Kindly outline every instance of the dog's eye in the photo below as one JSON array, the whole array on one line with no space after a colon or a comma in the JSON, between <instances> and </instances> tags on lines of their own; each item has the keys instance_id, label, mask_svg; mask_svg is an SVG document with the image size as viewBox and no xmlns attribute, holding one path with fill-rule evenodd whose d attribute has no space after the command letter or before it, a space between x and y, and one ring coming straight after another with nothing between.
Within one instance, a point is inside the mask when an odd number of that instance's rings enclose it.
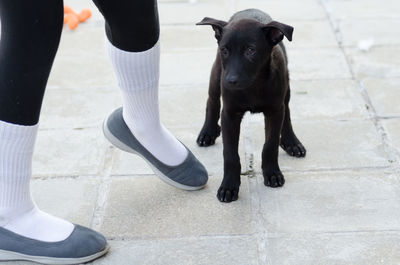
<instances>
[{"instance_id":1,"label":"dog's eye","mask_svg":"<svg viewBox=\"0 0 400 265\"><path fill-rule=\"evenodd\" d=\"M254 55L256 51L253 47L248 47L246 50L246 55Z\"/></svg>"},{"instance_id":2,"label":"dog's eye","mask_svg":"<svg viewBox=\"0 0 400 265\"><path fill-rule=\"evenodd\" d=\"M220 50L222 55L224 56L228 56L229 54L229 52L227 48L226 47L222 47Z\"/></svg>"}]
</instances>

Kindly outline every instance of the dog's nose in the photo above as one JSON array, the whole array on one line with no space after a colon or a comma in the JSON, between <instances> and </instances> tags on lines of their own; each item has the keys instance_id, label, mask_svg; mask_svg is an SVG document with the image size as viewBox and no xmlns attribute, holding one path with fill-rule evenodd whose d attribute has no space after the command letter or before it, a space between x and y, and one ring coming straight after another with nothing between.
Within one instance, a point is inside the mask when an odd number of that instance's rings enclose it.
<instances>
[{"instance_id":1,"label":"dog's nose","mask_svg":"<svg viewBox=\"0 0 400 265\"><path fill-rule=\"evenodd\" d=\"M229 84L234 85L236 85L238 80L238 77L235 75L231 75L233 76L229 76L228 75L227 80L229 83Z\"/></svg>"}]
</instances>

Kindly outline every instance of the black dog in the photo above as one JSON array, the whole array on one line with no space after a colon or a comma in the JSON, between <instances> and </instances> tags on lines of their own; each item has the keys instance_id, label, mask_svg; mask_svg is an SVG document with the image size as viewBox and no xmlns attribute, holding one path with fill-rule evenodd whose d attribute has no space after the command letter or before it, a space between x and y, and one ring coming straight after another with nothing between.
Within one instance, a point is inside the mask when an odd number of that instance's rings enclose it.
<instances>
[{"instance_id":1,"label":"black dog","mask_svg":"<svg viewBox=\"0 0 400 265\"><path fill-rule=\"evenodd\" d=\"M218 124L220 113L220 97L222 93L223 108L221 114L221 119L223 142L224 168L224 177L217 194L218 199L222 202L230 202L238 199L241 167L238 152L238 146L241 120L246 110L255 113L263 112L265 119L265 142L262 153L262 167L265 186L278 187L283 185L285 181L278 164L278 153L279 145L291 156L302 157L306 156L306 150L294 133L291 124L289 105L290 92L286 50L282 42L284 36L291 41L293 31L293 27L272 20L269 15L259 10L249 9L237 13L227 22L209 18L205 18L196 25L212 25L219 47L216 60L213 66L210 81L205 123L197 140L198 146L206 146L213 145L220 134L221 128Z\"/></svg>"}]
</instances>

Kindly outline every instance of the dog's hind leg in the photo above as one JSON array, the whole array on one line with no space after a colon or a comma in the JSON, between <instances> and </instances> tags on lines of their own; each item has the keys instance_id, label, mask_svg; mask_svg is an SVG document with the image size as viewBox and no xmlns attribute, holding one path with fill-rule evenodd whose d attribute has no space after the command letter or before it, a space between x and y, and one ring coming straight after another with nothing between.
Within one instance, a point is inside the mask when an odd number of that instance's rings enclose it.
<instances>
[{"instance_id":1,"label":"dog's hind leg","mask_svg":"<svg viewBox=\"0 0 400 265\"><path fill-rule=\"evenodd\" d=\"M220 116L220 112L221 104L220 100L221 94L220 82L221 78L221 63L219 58L219 54L217 54L217 58L213 66L211 74L208 94L209 96L207 101L206 116L205 122L201 130L197 139L197 144L200 146L209 146L214 144L216 139L221 133L221 128L218 123Z\"/></svg>"},{"instance_id":2,"label":"dog's hind leg","mask_svg":"<svg viewBox=\"0 0 400 265\"><path fill-rule=\"evenodd\" d=\"M289 155L297 157L305 157L306 153L306 149L298 139L295 134L293 130L291 122L289 105L290 97L290 88L289 88L286 95L285 100L285 114L281 135L281 140L280 145Z\"/></svg>"}]
</instances>

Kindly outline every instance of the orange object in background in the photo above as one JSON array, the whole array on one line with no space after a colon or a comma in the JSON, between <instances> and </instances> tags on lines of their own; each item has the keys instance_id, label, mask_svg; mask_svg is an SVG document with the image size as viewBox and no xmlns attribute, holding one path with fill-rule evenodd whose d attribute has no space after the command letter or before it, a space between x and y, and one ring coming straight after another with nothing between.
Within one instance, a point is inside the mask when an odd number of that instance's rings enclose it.
<instances>
[{"instance_id":1,"label":"orange object in background","mask_svg":"<svg viewBox=\"0 0 400 265\"><path fill-rule=\"evenodd\" d=\"M78 15L71 7L67 6L64 6L64 24L68 24L66 25L72 30L73 30L77 27L79 23L86 21L87 19L91 17L91 11L88 9L83 9Z\"/></svg>"},{"instance_id":2,"label":"orange object in background","mask_svg":"<svg viewBox=\"0 0 400 265\"><path fill-rule=\"evenodd\" d=\"M79 22L79 21L78 17L72 14L67 14L66 13L65 18L67 21L67 23L66 23L68 27L72 30L73 30L78 26Z\"/></svg>"},{"instance_id":3,"label":"orange object in background","mask_svg":"<svg viewBox=\"0 0 400 265\"><path fill-rule=\"evenodd\" d=\"M87 19L91 17L91 11L88 9L83 9L78 15L79 21L82 22L86 21Z\"/></svg>"}]
</instances>

